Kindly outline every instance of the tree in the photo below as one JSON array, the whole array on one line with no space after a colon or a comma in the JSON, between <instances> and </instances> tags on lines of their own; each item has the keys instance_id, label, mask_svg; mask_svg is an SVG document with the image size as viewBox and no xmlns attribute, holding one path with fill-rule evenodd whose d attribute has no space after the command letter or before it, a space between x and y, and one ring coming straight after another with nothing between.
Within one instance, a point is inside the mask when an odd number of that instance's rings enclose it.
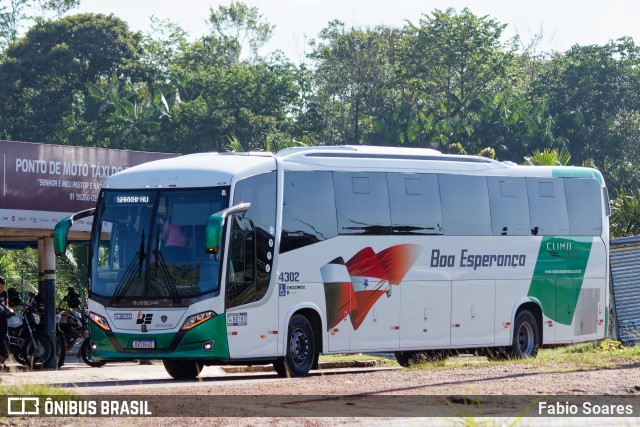
<instances>
[{"instance_id":1,"label":"tree","mask_svg":"<svg viewBox=\"0 0 640 427\"><path fill-rule=\"evenodd\" d=\"M500 39L507 26L487 17L477 17L467 7L459 13L450 8L445 11L436 10L419 21L419 26L407 23L409 32L404 41L403 48L404 60L410 60L406 64L408 77L418 78L417 84L424 88L428 93L442 101L455 101L458 111L487 90L497 87L501 87L513 56L512 52L513 46L503 45Z\"/></svg>"},{"instance_id":2,"label":"tree","mask_svg":"<svg viewBox=\"0 0 640 427\"><path fill-rule=\"evenodd\" d=\"M640 190L632 191L628 191L623 188L617 191L617 197L612 201L610 221L610 232L612 238L632 236L640 235Z\"/></svg>"},{"instance_id":3,"label":"tree","mask_svg":"<svg viewBox=\"0 0 640 427\"><path fill-rule=\"evenodd\" d=\"M32 23L52 16L59 17L71 9L79 5L80 0L13 0L9 1L0 2L0 50L8 45L8 44L17 40L21 29L28 23Z\"/></svg>"},{"instance_id":4,"label":"tree","mask_svg":"<svg viewBox=\"0 0 640 427\"><path fill-rule=\"evenodd\" d=\"M313 101L321 110L326 127L321 139L327 143L340 143L353 144L372 143L370 136L376 129L382 127L379 121L389 118L395 76L393 67L394 53L397 32L388 28L364 29L346 28L343 22L337 20L331 22L319 35L320 42L313 42L314 49L310 56L316 63L315 75L316 93ZM380 142L388 144L393 141L384 140Z\"/></svg>"},{"instance_id":5,"label":"tree","mask_svg":"<svg viewBox=\"0 0 640 427\"><path fill-rule=\"evenodd\" d=\"M565 149L558 150L556 149L544 149L543 151L535 150L532 155L524 158L524 165L541 166L568 166L571 159L570 153Z\"/></svg>"},{"instance_id":6,"label":"tree","mask_svg":"<svg viewBox=\"0 0 640 427\"><path fill-rule=\"evenodd\" d=\"M87 83L87 89L91 97L96 101L100 103L107 126L99 126L95 139L108 141L108 147L117 149L154 150L153 135L159 131L161 127L160 121L162 117L169 117L170 113L169 104L161 92L156 92L155 96L151 96L144 85L129 85L131 87L139 86L139 91L122 87L118 78L114 73L109 80L105 79L101 85Z\"/></svg>"},{"instance_id":7,"label":"tree","mask_svg":"<svg viewBox=\"0 0 640 427\"><path fill-rule=\"evenodd\" d=\"M121 73L135 80L135 64L140 58L140 34L131 32L123 21L112 16L83 14L37 24L27 32L26 36L15 43L6 51L6 59L0 66L0 127L10 139L91 146L94 142L90 122L96 118L99 112L88 98L86 83L97 83L99 79Z\"/></svg>"},{"instance_id":8,"label":"tree","mask_svg":"<svg viewBox=\"0 0 640 427\"><path fill-rule=\"evenodd\" d=\"M548 106L549 114L554 118L554 133L566 140L569 148L578 164L590 157L601 167L607 159L613 158L624 161L629 154L637 152L637 149L626 146L620 133L623 129L622 123L628 123L640 106L640 51L638 46L628 37L602 45L574 46L565 53L555 53L534 81L531 96L543 100Z\"/></svg>"},{"instance_id":9,"label":"tree","mask_svg":"<svg viewBox=\"0 0 640 427\"><path fill-rule=\"evenodd\" d=\"M243 47L249 48L251 58L257 58L259 49L270 39L273 32L274 26L270 25L264 21L264 20L257 7L249 6L241 2L232 1L229 6L220 5L217 9L210 8L209 22L213 35L220 40L233 43L236 53L236 60L240 59Z\"/></svg>"},{"instance_id":10,"label":"tree","mask_svg":"<svg viewBox=\"0 0 640 427\"><path fill-rule=\"evenodd\" d=\"M401 45L400 70L402 77L411 89L415 98L412 104L415 109L413 113L424 139L436 140L445 146L454 142L461 142L468 151L476 152L487 145L475 133L482 124L491 103L497 94L513 85L511 73L514 68L515 39L503 44L501 40L505 25L487 17L478 17L466 8L459 13L450 8L445 11L436 10L419 21L418 25L407 23L406 34Z\"/></svg>"},{"instance_id":11,"label":"tree","mask_svg":"<svg viewBox=\"0 0 640 427\"><path fill-rule=\"evenodd\" d=\"M162 149L184 153L190 153L200 151L224 151L230 138L237 138L246 150L263 149L267 137L274 143L281 143L290 138L287 132L292 118L290 107L297 99L299 91L297 84L297 68L282 56L277 55L262 61L251 64L239 63L229 66L208 65L203 64L195 65L177 89L180 94L180 103L173 104L169 118L163 120L158 144Z\"/></svg>"},{"instance_id":12,"label":"tree","mask_svg":"<svg viewBox=\"0 0 640 427\"><path fill-rule=\"evenodd\" d=\"M176 74L176 69L180 69L180 65L184 60L187 50L191 46L188 40L188 35L186 31L176 24L168 20L162 20L152 17L151 22L152 32L142 35L140 50L141 50L141 61L146 74L143 78L153 87L159 87L163 89L169 85L176 85L183 76Z\"/></svg>"},{"instance_id":13,"label":"tree","mask_svg":"<svg viewBox=\"0 0 640 427\"><path fill-rule=\"evenodd\" d=\"M37 292L38 286L38 263L37 250L27 247L22 249L4 249L0 248L0 273L5 279L8 286L20 290L24 287L26 291Z\"/></svg>"}]
</instances>

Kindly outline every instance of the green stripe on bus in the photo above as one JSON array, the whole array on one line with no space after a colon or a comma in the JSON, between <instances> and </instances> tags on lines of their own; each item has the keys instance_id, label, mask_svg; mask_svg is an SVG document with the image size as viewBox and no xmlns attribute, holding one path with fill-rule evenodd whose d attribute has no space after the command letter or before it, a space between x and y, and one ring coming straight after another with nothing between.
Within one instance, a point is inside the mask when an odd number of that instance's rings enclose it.
<instances>
[{"instance_id":1,"label":"green stripe on bus","mask_svg":"<svg viewBox=\"0 0 640 427\"><path fill-rule=\"evenodd\" d=\"M604 180L602 174L598 170L594 169L579 167L560 166L552 168L552 177L560 177L589 178L593 178L597 180L601 184L599 185L604 185Z\"/></svg>"},{"instance_id":2,"label":"green stripe on bus","mask_svg":"<svg viewBox=\"0 0 640 427\"><path fill-rule=\"evenodd\" d=\"M592 238L563 238L546 236L542 239L531 284L529 289L528 296L535 298L542 304L542 308L545 315L556 322L566 325L571 325L582 286L585 272L591 250Z\"/></svg>"},{"instance_id":3,"label":"green stripe on bus","mask_svg":"<svg viewBox=\"0 0 640 427\"><path fill-rule=\"evenodd\" d=\"M222 314L193 328L186 333L175 350L167 353L162 351L170 348L176 333L172 332L165 333L157 332L144 333L140 332L120 332L112 334L123 349L132 349L132 343L134 339L154 339L156 349L161 351L155 352L151 348L141 353L132 353L120 352L113 344L106 333L91 322L90 327L90 339L98 344L97 358L120 359L134 358L138 355L148 358L165 358L204 359L210 358L229 360L229 349L227 335L226 316ZM203 350L203 341L215 341L212 351Z\"/></svg>"}]
</instances>

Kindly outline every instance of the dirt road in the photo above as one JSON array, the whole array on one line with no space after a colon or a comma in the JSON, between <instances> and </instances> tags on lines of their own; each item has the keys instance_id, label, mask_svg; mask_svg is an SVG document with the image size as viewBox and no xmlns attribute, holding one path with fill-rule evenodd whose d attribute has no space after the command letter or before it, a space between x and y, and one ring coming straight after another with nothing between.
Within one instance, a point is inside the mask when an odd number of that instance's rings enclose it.
<instances>
[{"instance_id":1,"label":"dirt road","mask_svg":"<svg viewBox=\"0 0 640 427\"><path fill-rule=\"evenodd\" d=\"M458 417L476 404L483 414L500 416L503 410L511 408L520 409L541 399L548 400L555 395L580 405L581 399L596 400L597 405L634 404L631 421L636 421L640 411L635 402L640 400L640 364L633 360L609 369L574 371L560 364L495 363L487 366L417 370L392 367L328 369L315 370L308 378L285 379L277 377L273 372L231 374L218 367L206 367L197 381L176 381L169 378L161 364L146 366L132 364L114 365L96 369L73 367L50 373L12 373L1 378L4 385L24 381L57 384L72 388L75 393L98 399L127 396L149 400L156 414L180 414L181 418L132 418L132 425L169 425L176 426L201 424L204 418L182 418L195 415L220 417L206 420L225 425L266 425L276 422L287 425L378 424L422 424L428 420L417 416L434 416L433 422L452 415ZM68 425L68 418L49 418L45 425ZM102 419L100 424L122 425L122 418ZM89 425L93 423L90 418L76 418L72 424ZM527 426L541 419L527 418ZM22 420L32 425L34 420Z\"/></svg>"}]
</instances>

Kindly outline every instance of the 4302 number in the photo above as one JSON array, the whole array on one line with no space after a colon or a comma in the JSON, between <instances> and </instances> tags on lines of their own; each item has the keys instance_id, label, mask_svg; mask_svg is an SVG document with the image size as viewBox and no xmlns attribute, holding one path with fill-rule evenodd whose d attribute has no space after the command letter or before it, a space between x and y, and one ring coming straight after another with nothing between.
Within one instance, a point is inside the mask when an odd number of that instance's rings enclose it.
<instances>
[{"instance_id":1,"label":"4302 number","mask_svg":"<svg viewBox=\"0 0 640 427\"><path fill-rule=\"evenodd\" d=\"M299 272L281 272L279 275L279 281L284 282L298 282L299 280Z\"/></svg>"}]
</instances>

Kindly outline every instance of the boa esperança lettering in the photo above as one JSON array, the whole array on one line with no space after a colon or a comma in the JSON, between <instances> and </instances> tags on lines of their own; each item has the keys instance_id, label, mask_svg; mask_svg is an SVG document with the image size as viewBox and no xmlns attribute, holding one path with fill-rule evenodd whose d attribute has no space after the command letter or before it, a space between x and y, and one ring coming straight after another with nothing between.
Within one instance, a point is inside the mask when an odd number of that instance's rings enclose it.
<instances>
[{"instance_id":1,"label":"boa esperan\u00e7a lettering","mask_svg":"<svg viewBox=\"0 0 640 427\"><path fill-rule=\"evenodd\" d=\"M466 249L462 249L460 254L459 263L456 260L456 255L452 255L442 254L439 249L433 249L431 255L430 262L430 266L435 268L440 267L453 267L457 266L465 268L472 268L475 270L486 267L513 267L511 268L524 267L526 264L526 255L522 254L472 254Z\"/></svg>"}]
</instances>

